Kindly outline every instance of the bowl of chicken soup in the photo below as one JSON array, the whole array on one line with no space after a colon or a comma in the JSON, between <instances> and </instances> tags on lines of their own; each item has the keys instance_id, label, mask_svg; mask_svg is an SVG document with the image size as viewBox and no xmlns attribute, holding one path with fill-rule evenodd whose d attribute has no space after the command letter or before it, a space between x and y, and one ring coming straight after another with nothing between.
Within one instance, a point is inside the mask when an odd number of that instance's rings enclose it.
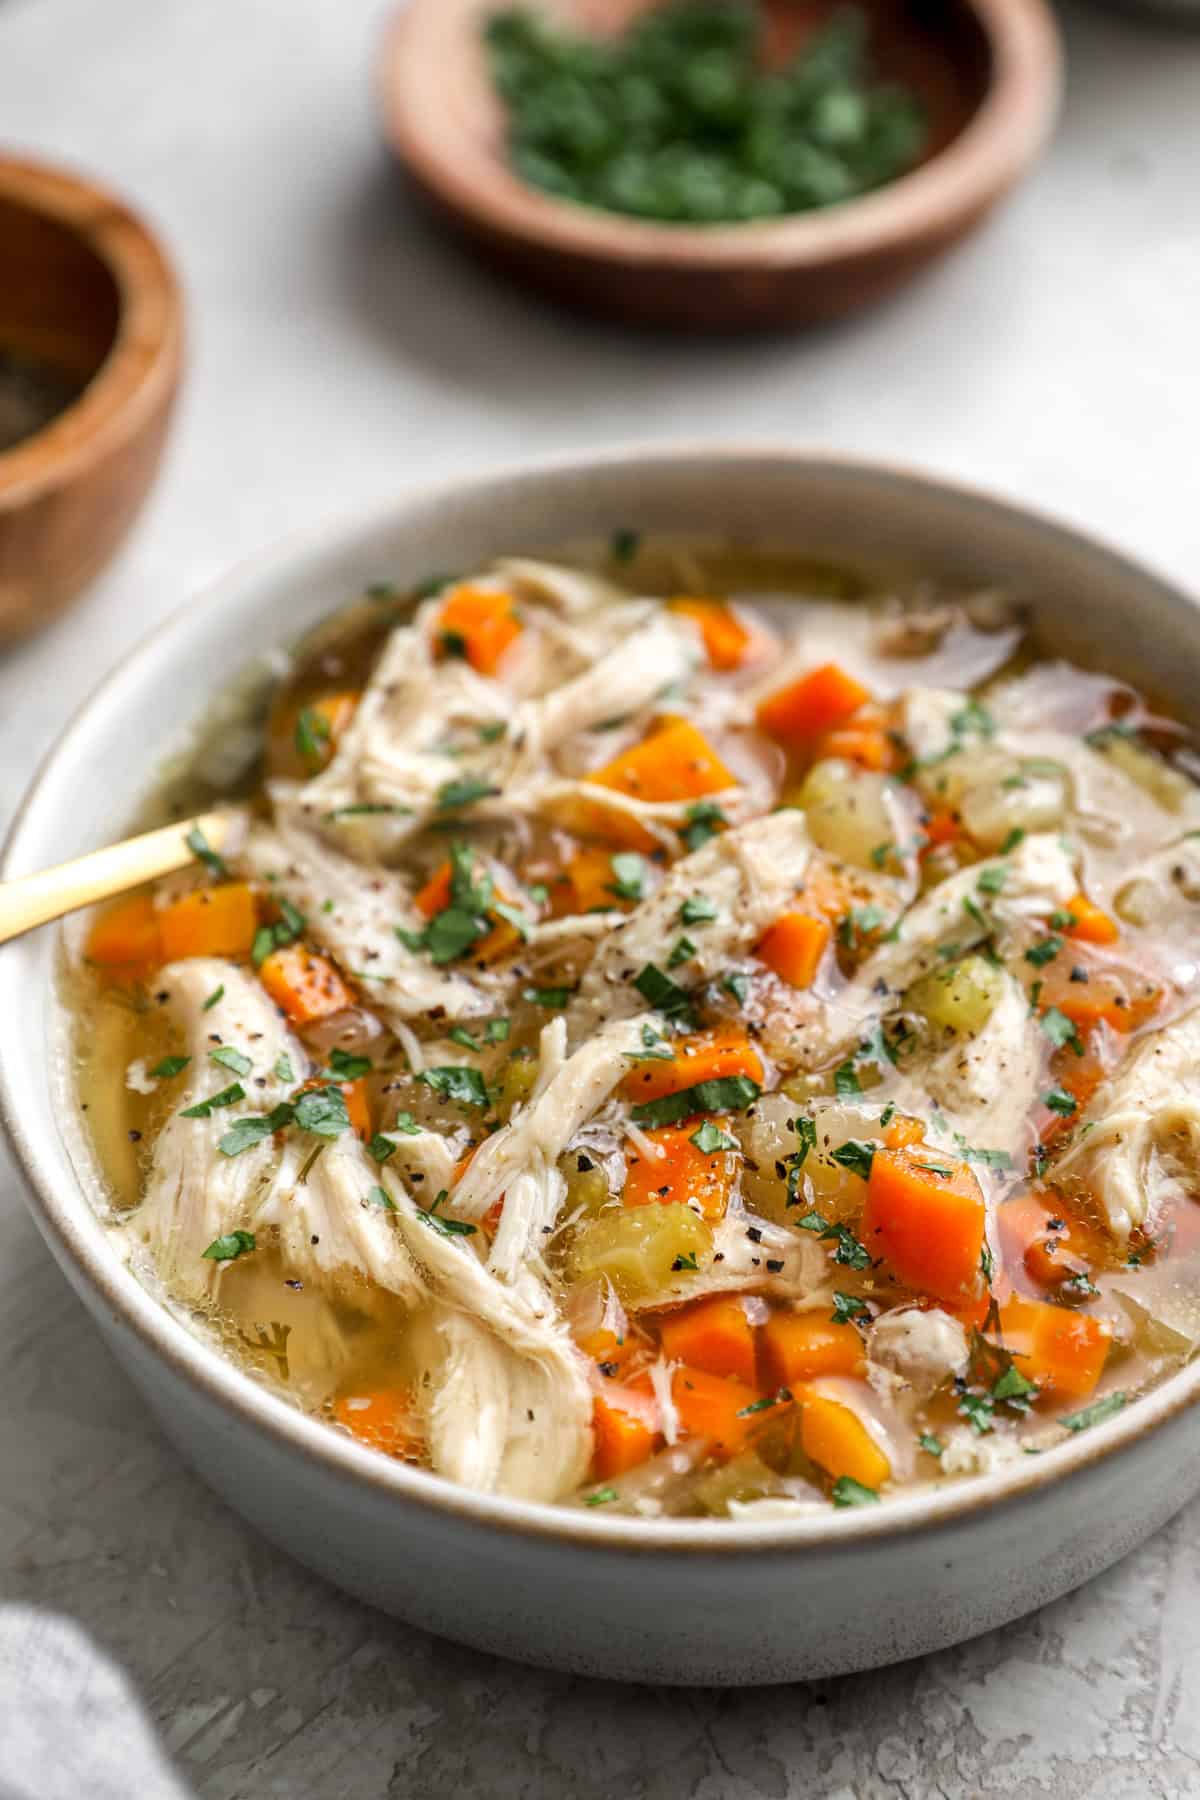
<instances>
[{"instance_id":1,"label":"bowl of chicken soup","mask_svg":"<svg viewBox=\"0 0 1200 1800\"><path fill-rule=\"evenodd\" d=\"M866 1668L990 1629L1088 1579L1153 1531L1194 1491L1198 1249L1200 796L1193 698L1200 620L1188 596L1103 545L1016 506L917 473L783 450L698 447L560 460L415 493L265 552L167 624L106 680L49 756L9 837L7 876L61 861L145 824L219 808L228 818L220 849L197 839L195 866L0 953L0 1096L45 1239L164 1429L211 1484L265 1534L337 1584L423 1627L503 1655L586 1673L685 1683L756 1684Z\"/></svg>"}]
</instances>

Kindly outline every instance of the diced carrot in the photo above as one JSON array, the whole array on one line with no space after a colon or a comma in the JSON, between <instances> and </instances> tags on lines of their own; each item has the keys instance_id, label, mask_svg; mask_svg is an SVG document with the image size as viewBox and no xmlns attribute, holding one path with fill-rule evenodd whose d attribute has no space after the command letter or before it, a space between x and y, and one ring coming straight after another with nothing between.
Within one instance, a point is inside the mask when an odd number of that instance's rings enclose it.
<instances>
[{"instance_id":1,"label":"diced carrot","mask_svg":"<svg viewBox=\"0 0 1200 1800\"><path fill-rule=\"evenodd\" d=\"M615 1397L595 1396L593 1403L593 1445L592 1474L595 1479L608 1479L626 1472L647 1459L654 1448L656 1433L640 1413L626 1410L615 1403Z\"/></svg>"},{"instance_id":2,"label":"diced carrot","mask_svg":"<svg viewBox=\"0 0 1200 1800\"><path fill-rule=\"evenodd\" d=\"M1108 1250L1099 1231L1080 1220L1056 1199L1052 1209L1030 1193L1007 1202L998 1210L997 1223L1006 1260L1021 1263L1030 1279L1051 1290L1074 1278L1087 1275L1092 1267L1103 1261Z\"/></svg>"},{"instance_id":3,"label":"diced carrot","mask_svg":"<svg viewBox=\"0 0 1200 1800\"><path fill-rule=\"evenodd\" d=\"M1116 942L1120 935L1119 927L1111 917L1080 892L1069 902L1065 910L1071 915L1073 923L1065 928L1065 935L1070 938L1099 945L1110 945Z\"/></svg>"},{"instance_id":4,"label":"diced carrot","mask_svg":"<svg viewBox=\"0 0 1200 1800\"><path fill-rule=\"evenodd\" d=\"M835 1323L826 1314L777 1312L759 1330L759 1363L761 1384L766 1388L791 1387L822 1375L856 1375L862 1373L865 1364L863 1338L851 1323Z\"/></svg>"},{"instance_id":5,"label":"diced carrot","mask_svg":"<svg viewBox=\"0 0 1200 1800\"><path fill-rule=\"evenodd\" d=\"M430 878L415 895L413 902L416 908L425 918L431 918L448 907L451 899L452 866L449 860L443 862Z\"/></svg>"},{"instance_id":6,"label":"diced carrot","mask_svg":"<svg viewBox=\"0 0 1200 1800\"><path fill-rule=\"evenodd\" d=\"M393 1457L412 1459L420 1454L423 1447L421 1435L414 1421L410 1396L403 1389L381 1388L343 1394L334 1403L334 1418L362 1443Z\"/></svg>"},{"instance_id":7,"label":"diced carrot","mask_svg":"<svg viewBox=\"0 0 1200 1800\"><path fill-rule=\"evenodd\" d=\"M900 1149L924 1142L925 1127L921 1120L910 1115L895 1114L881 1133L884 1144L889 1149Z\"/></svg>"},{"instance_id":8,"label":"diced carrot","mask_svg":"<svg viewBox=\"0 0 1200 1800\"><path fill-rule=\"evenodd\" d=\"M1091 1394L1100 1378L1112 1339L1112 1329L1103 1319L1037 1300L1012 1299L1000 1309L1000 1333L1005 1348L1010 1352L1019 1371L1047 1394L1062 1398L1082 1399Z\"/></svg>"},{"instance_id":9,"label":"diced carrot","mask_svg":"<svg viewBox=\"0 0 1200 1800\"><path fill-rule=\"evenodd\" d=\"M702 1370L684 1366L676 1369L672 1378L671 1394L682 1429L689 1436L708 1439L717 1451L730 1455L741 1447L761 1420L761 1414L755 1405L766 1397L754 1387L734 1378L717 1376Z\"/></svg>"},{"instance_id":10,"label":"diced carrot","mask_svg":"<svg viewBox=\"0 0 1200 1800\"><path fill-rule=\"evenodd\" d=\"M646 1157L632 1142L627 1146L625 1187L621 1201L627 1207L680 1202L697 1206L705 1218L715 1221L724 1217L736 1179L740 1159L735 1152L720 1150L707 1154L691 1141L699 1123L694 1119L680 1126L668 1126L648 1131L645 1135L662 1153L660 1157ZM728 1120L711 1120L719 1129L726 1127Z\"/></svg>"},{"instance_id":11,"label":"diced carrot","mask_svg":"<svg viewBox=\"0 0 1200 1800\"><path fill-rule=\"evenodd\" d=\"M921 852L922 856L935 848L954 843L962 834L962 824L957 812L943 808L934 810L921 826L925 841Z\"/></svg>"},{"instance_id":12,"label":"diced carrot","mask_svg":"<svg viewBox=\"0 0 1200 1800\"><path fill-rule=\"evenodd\" d=\"M489 964L509 954L521 941L520 931L508 920L497 918L491 931L470 947L469 959L477 963ZM447 860L435 872L414 897L413 905L427 918L431 918L451 905L452 864ZM499 892L496 897L507 904L511 904L503 892Z\"/></svg>"},{"instance_id":13,"label":"diced carrot","mask_svg":"<svg viewBox=\"0 0 1200 1800\"><path fill-rule=\"evenodd\" d=\"M247 884L235 882L195 889L161 911L159 917L163 956L166 961L198 956L239 957L249 955L258 925L258 909L254 893Z\"/></svg>"},{"instance_id":14,"label":"diced carrot","mask_svg":"<svg viewBox=\"0 0 1200 1800\"><path fill-rule=\"evenodd\" d=\"M815 853L811 858L798 897L803 911L835 923L841 920L849 910L861 903L868 903L875 897L865 877L852 869Z\"/></svg>"},{"instance_id":15,"label":"diced carrot","mask_svg":"<svg viewBox=\"0 0 1200 1800\"><path fill-rule=\"evenodd\" d=\"M835 663L827 663L812 670L787 686L766 697L757 708L757 722L762 731L797 753L810 752L816 740L823 734L841 725L871 698L869 690Z\"/></svg>"},{"instance_id":16,"label":"diced carrot","mask_svg":"<svg viewBox=\"0 0 1200 1800\"><path fill-rule=\"evenodd\" d=\"M781 915L757 943L755 954L785 982L798 989L805 989L811 986L823 955L831 939L831 928L828 921L796 910Z\"/></svg>"},{"instance_id":17,"label":"diced carrot","mask_svg":"<svg viewBox=\"0 0 1200 1800\"><path fill-rule=\"evenodd\" d=\"M1119 1034L1127 1034L1143 1026L1158 1009L1163 998L1162 989L1137 970L1092 962L1085 967L1086 981L1071 981L1070 964L1064 954L1046 969L1036 1001L1042 1012L1054 1006L1074 1023L1083 1036L1103 1023Z\"/></svg>"},{"instance_id":18,"label":"diced carrot","mask_svg":"<svg viewBox=\"0 0 1200 1800\"><path fill-rule=\"evenodd\" d=\"M298 716L296 751L308 773L315 773L325 768L334 756L338 743L353 719L361 698L359 691L332 693L308 703ZM300 721L305 723L306 730L299 736Z\"/></svg>"},{"instance_id":19,"label":"diced carrot","mask_svg":"<svg viewBox=\"0 0 1200 1800\"><path fill-rule=\"evenodd\" d=\"M602 1327L584 1333L576 1339L577 1346L586 1357L607 1369L623 1367L630 1359L637 1347L637 1341L631 1331L620 1337L610 1328Z\"/></svg>"},{"instance_id":20,"label":"diced carrot","mask_svg":"<svg viewBox=\"0 0 1200 1800\"><path fill-rule=\"evenodd\" d=\"M800 1438L803 1452L834 1480L846 1477L877 1492L892 1474L889 1460L851 1407L822 1393L803 1388L796 1396L802 1405ZM864 1386L864 1396L870 1393Z\"/></svg>"},{"instance_id":21,"label":"diced carrot","mask_svg":"<svg viewBox=\"0 0 1200 1800\"><path fill-rule=\"evenodd\" d=\"M495 673L505 653L523 629L513 598L506 592L486 590L465 582L451 590L439 612L435 629L435 641L440 655L463 655L479 673L491 676Z\"/></svg>"},{"instance_id":22,"label":"diced carrot","mask_svg":"<svg viewBox=\"0 0 1200 1800\"><path fill-rule=\"evenodd\" d=\"M754 632L730 606L720 600L682 596L668 601L669 609L694 619L699 626L710 665L719 672L739 669L749 657L760 635Z\"/></svg>"},{"instance_id":23,"label":"diced carrot","mask_svg":"<svg viewBox=\"0 0 1200 1800\"><path fill-rule=\"evenodd\" d=\"M883 713L875 708L864 708L849 722L835 727L821 736L813 746L813 759L839 758L871 771L880 772L892 770L899 765L900 756Z\"/></svg>"},{"instance_id":24,"label":"diced carrot","mask_svg":"<svg viewBox=\"0 0 1200 1800\"><path fill-rule=\"evenodd\" d=\"M762 1084L763 1063L745 1033L734 1027L723 1027L675 1039L671 1058L651 1058L637 1063L621 1084L622 1096L639 1103L665 1097L710 1080L742 1075Z\"/></svg>"},{"instance_id":25,"label":"diced carrot","mask_svg":"<svg viewBox=\"0 0 1200 1800\"><path fill-rule=\"evenodd\" d=\"M662 1318L660 1325L660 1337L663 1350L668 1359L715 1376L734 1377L751 1388L756 1378L755 1334L740 1296L716 1294L694 1302Z\"/></svg>"},{"instance_id":26,"label":"diced carrot","mask_svg":"<svg viewBox=\"0 0 1200 1800\"><path fill-rule=\"evenodd\" d=\"M696 726L686 719L674 719L585 778L589 783L652 803L699 799L735 785L735 779ZM656 847L654 837L636 821L609 808L598 806L589 808L585 820L588 831L620 846L648 851Z\"/></svg>"},{"instance_id":27,"label":"diced carrot","mask_svg":"<svg viewBox=\"0 0 1200 1800\"><path fill-rule=\"evenodd\" d=\"M872 1256L882 1256L902 1283L950 1302L974 1297L978 1286L986 1213L978 1182L969 1165L919 1147L876 1151L872 1163L862 1221L862 1238Z\"/></svg>"},{"instance_id":28,"label":"diced carrot","mask_svg":"<svg viewBox=\"0 0 1200 1800\"><path fill-rule=\"evenodd\" d=\"M364 1142L371 1137L372 1132L368 1092L365 1077L339 1084L346 1103L347 1111L353 1132Z\"/></svg>"},{"instance_id":29,"label":"diced carrot","mask_svg":"<svg viewBox=\"0 0 1200 1800\"><path fill-rule=\"evenodd\" d=\"M85 955L89 961L112 968L149 969L164 961L159 922L159 915L149 894L136 894L116 902L101 913L92 926L88 936Z\"/></svg>"},{"instance_id":30,"label":"diced carrot","mask_svg":"<svg viewBox=\"0 0 1200 1800\"><path fill-rule=\"evenodd\" d=\"M267 992L293 1025L303 1026L344 1011L356 1004L356 996L331 960L299 942L273 951L260 966L259 977Z\"/></svg>"},{"instance_id":31,"label":"diced carrot","mask_svg":"<svg viewBox=\"0 0 1200 1800\"><path fill-rule=\"evenodd\" d=\"M551 909L555 916L567 916L603 910L626 910L636 902L616 892L616 878L612 864L612 851L606 848L594 847L581 850L572 857L559 877L551 885Z\"/></svg>"}]
</instances>

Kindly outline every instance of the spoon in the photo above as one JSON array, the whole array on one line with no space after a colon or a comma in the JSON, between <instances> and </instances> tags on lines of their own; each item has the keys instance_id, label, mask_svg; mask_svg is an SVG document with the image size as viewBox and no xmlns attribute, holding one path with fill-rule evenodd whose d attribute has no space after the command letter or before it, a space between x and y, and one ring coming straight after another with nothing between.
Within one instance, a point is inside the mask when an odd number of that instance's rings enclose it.
<instances>
[{"instance_id":1,"label":"spoon","mask_svg":"<svg viewBox=\"0 0 1200 1800\"><path fill-rule=\"evenodd\" d=\"M230 823L225 815L214 811L148 832L51 868L0 884L0 943L101 900L111 898L148 881L188 866L196 857L187 840L198 830L212 850L219 851L225 840Z\"/></svg>"}]
</instances>

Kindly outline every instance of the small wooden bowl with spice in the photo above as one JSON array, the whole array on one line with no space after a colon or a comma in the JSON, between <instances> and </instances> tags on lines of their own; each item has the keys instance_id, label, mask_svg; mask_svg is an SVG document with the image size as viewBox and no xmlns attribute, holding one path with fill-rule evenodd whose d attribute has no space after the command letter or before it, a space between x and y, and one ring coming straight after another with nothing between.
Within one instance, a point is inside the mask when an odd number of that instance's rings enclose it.
<instances>
[{"instance_id":1,"label":"small wooden bowl with spice","mask_svg":"<svg viewBox=\"0 0 1200 1800\"><path fill-rule=\"evenodd\" d=\"M828 0L546 0L520 18L505 0L409 0L385 37L379 72L379 98L388 142L427 201L489 260L561 300L634 322L704 330L743 330L824 320L880 299L968 233L1034 162L1052 130L1061 88L1061 42L1046 0L864 0L850 7Z\"/></svg>"},{"instance_id":2,"label":"small wooden bowl with spice","mask_svg":"<svg viewBox=\"0 0 1200 1800\"><path fill-rule=\"evenodd\" d=\"M166 256L146 227L114 196L89 181L36 162L0 158L0 642L32 632L62 611L111 558L140 508L159 464L181 367L182 309L179 288Z\"/></svg>"}]
</instances>

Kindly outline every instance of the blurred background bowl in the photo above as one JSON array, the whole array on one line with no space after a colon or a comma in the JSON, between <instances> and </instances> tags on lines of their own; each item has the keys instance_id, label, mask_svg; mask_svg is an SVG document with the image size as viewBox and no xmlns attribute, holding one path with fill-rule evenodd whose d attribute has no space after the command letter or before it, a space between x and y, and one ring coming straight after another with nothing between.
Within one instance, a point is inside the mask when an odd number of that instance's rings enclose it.
<instances>
[{"instance_id":1,"label":"blurred background bowl","mask_svg":"<svg viewBox=\"0 0 1200 1800\"><path fill-rule=\"evenodd\" d=\"M917 168L862 198L822 210L745 224L699 226L659 224L563 201L523 183L506 161L504 109L490 81L480 32L501 0L409 0L383 42L378 93L387 140L417 187L440 214L495 264L563 301L634 322L709 330L743 330L824 320L881 299L973 229L1031 165L1050 136L1061 91L1061 50L1057 27L1044 0L867 0L874 60L884 76L910 88L923 104L930 124L927 148ZM580 30L622 30L648 0L544 0L539 10ZM793 47L838 9L836 0L766 0L773 42Z\"/></svg>"},{"instance_id":2,"label":"blurred background bowl","mask_svg":"<svg viewBox=\"0 0 1200 1800\"><path fill-rule=\"evenodd\" d=\"M163 250L143 224L114 196L85 179L39 163L0 157L0 641L24 635L57 615L106 564L131 526L158 468L181 367L182 309L179 287Z\"/></svg>"}]
</instances>

